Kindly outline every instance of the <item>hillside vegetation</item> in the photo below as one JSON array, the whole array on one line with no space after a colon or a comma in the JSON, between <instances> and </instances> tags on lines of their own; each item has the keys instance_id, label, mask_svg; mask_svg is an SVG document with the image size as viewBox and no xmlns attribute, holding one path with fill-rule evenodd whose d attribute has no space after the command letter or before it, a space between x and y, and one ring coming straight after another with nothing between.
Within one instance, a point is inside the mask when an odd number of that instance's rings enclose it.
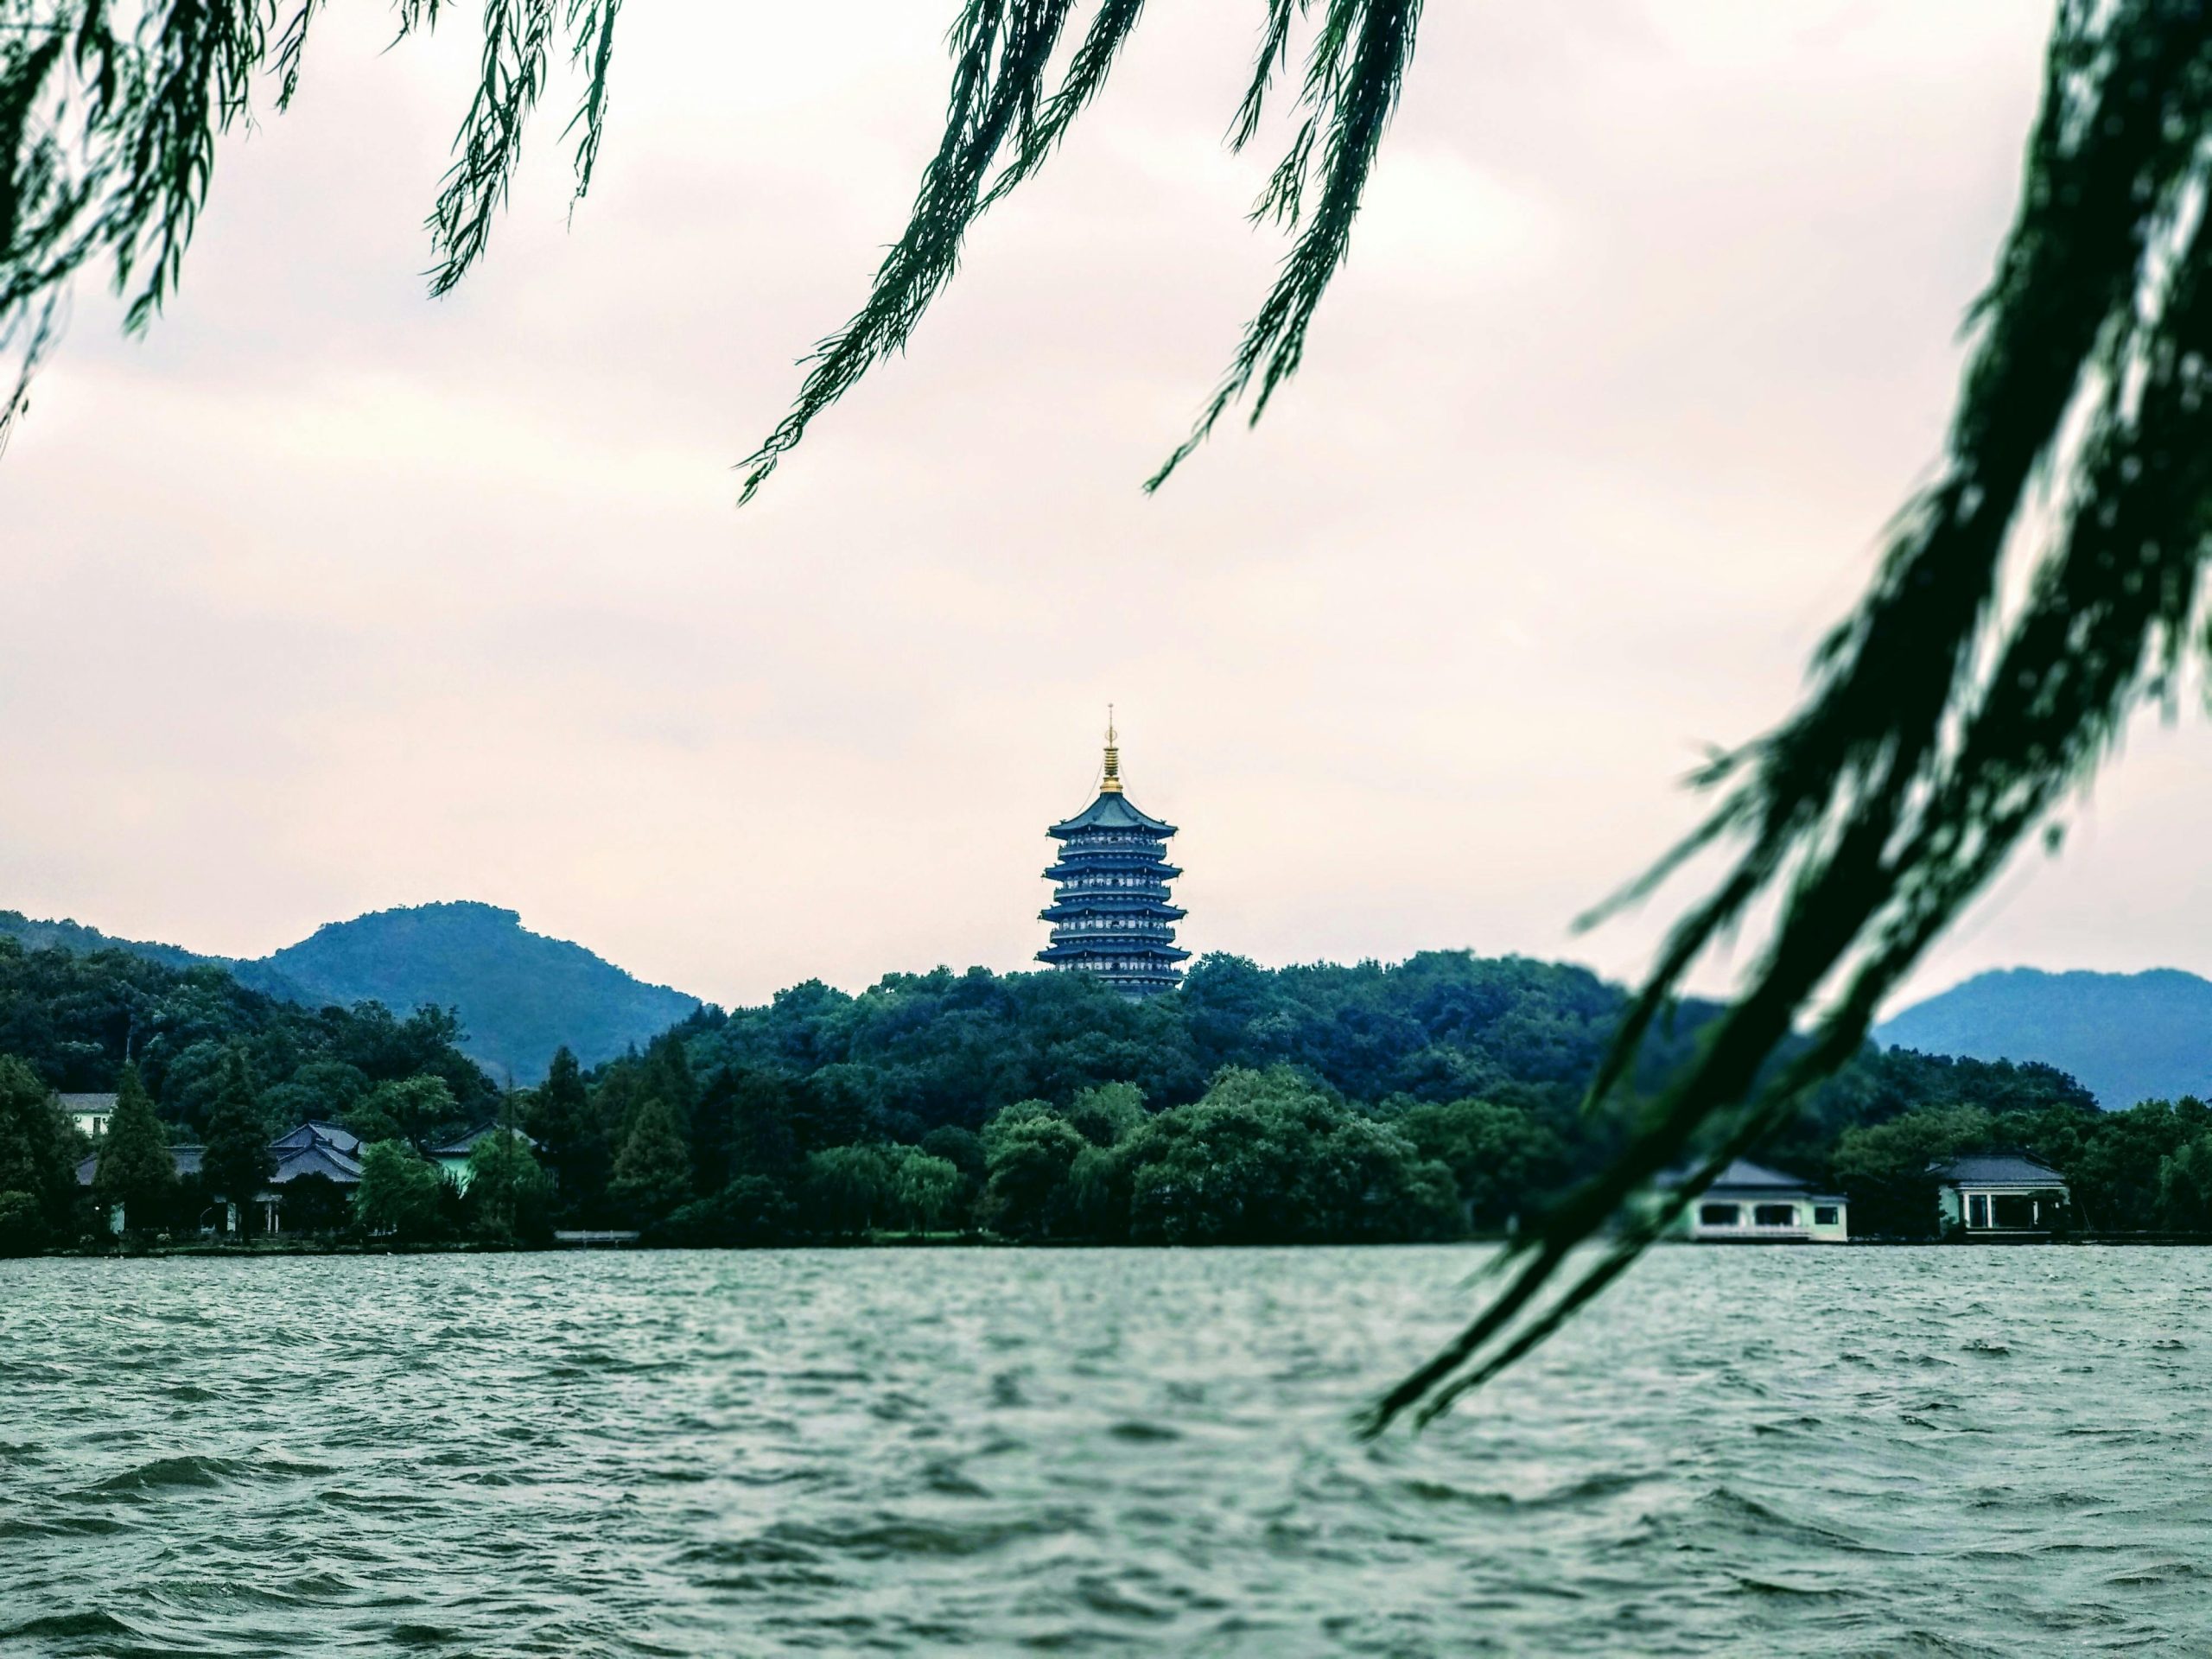
<instances>
[{"instance_id":1,"label":"hillside vegetation","mask_svg":"<svg viewBox=\"0 0 2212 1659\"><path fill-rule=\"evenodd\" d=\"M2212 982L2172 968L2125 974L2018 969L1985 973L1907 1009L1875 1032L1876 1040L1917 1050L1981 1058L2043 1062L2074 1075L2107 1108L2120 1109L2145 1101L2212 1093Z\"/></svg>"},{"instance_id":2,"label":"hillside vegetation","mask_svg":"<svg viewBox=\"0 0 2212 1659\"><path fill-rule=\"evenodd\" d=\"M433 1006L455 1009L463 1028L462 1047L497 1075L530 1084L543 1077L556 1051L565 1046L586 1065L596 1065L648 1039L700 1007L699 999L639 980L580 945L529 931L514 912L480 903L454 902L391 909L323 926L306 940L273 953L262 964L317 1000L346 1004L372 1000L397 1008Z\"/></svg>"},{"instance_id":3,"label":"hillside vegetation","mask_svg":"<svg viewBox=\"0 0 2212 1659\"><path fill-rule=\"evenodd\" d=\"M430 1007L456 1011L464 1050L497 1076L531 1084L543 1077L556 1049L566 1046L587 1065L597 1065L647 1040L700 1007L697 999L637 979L581 946L527 931L515 912L479 903L456 902L391 909L322 926L311 938L257 960L236 961L201 955L177 946L116 938L74 921L34 921L16 912L0 912L0 937L13 937L29 950L55 949L79 954L118 950L173 968L219 965L243 984L311 1007L375 1001L397 1010Z\"/></svg>"},{"instance_id":4,"label":"hillside vegetation","mask_svg":"<svg viewBox=\"0 0 2212 1659\"><path fill-rule=\"evenodd\" d=\"M889 976L858 995L810 982L734 1012L701 1007L642 1047L590 1068L561 1048L539 1086L504 1095L463 1053L454 1017L432 1006L400 1015L374 1001L314 1010L257 993L213 964L168 967L126 951L29 950L0 938L0 1060L15 1068L19 1135L0 1124L0 1181L29 1181L49 1239L91 1224L52 1174L76 1156L24 1102L42 1088L101 1090L124 1081L126 1048L149 1093L147 1132L235 1146L240 1171L266 1135L308 1117L336 1121L378 1148L352 1214L407 1237L535 1237L552 1225L637 1228L658 1242L740 1245L932 1231L1050 1242L1245 1243L1449 1238L1510 1227L1603 1168L1632 1127L1635 1096L1592 1114L1580 1102L1625 994L1579 967L1437 951L1401 963L1265 969L1230 956L1200 960L1180 994L1136 1002L1079 975L946 970ZM2054 1166L2074 1184L2081 1224L2106 1229L2212 1229L2212 1114L2193 1098L2104 1113L2080 1083L2051 1068L1868 1047L1758 1154L1852 1196L1854 1233L1928 1237L1936 1226L1930 1162L1963 1152L2018 1147ZM445 1137L501 1117L535 1141L487 1141L470 1211L423 1156ZM1688 1052L1711 1010L1691 1005L1662 1036L1642 1084ZM9 1175L14 1141L50 1149ZM213 1175L175 1202L205 1200Z\"/></svg>"}]
</instances>

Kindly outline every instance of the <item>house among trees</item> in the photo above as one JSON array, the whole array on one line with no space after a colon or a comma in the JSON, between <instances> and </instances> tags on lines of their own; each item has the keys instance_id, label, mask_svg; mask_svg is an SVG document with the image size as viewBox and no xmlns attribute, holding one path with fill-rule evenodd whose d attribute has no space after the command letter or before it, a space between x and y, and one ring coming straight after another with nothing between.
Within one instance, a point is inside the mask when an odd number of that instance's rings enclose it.
<instances>
[{"instance_id":1,"label":"house among trees","mask_svg":"<svg viewBox=\"0 0 2212 1659\"><path fill-rule=\"evenodd\" d=\"M116 1108L118 1096L114 1092L101 1093L62 1093L56 1097L60 1109L69 1116L76 1131L97 1141L105 1135Z\"/></svg>"},{"instance_id":2,"label":"house among trees","mask_svg":"<svg viewBox=\"0 0 2212 1659\"><path fill-rule=\"evenodd\" d=\"M1991 1241L2028 1241L2049 1237L2063 1223L2070 1206L2070 1192L2063 1175L2047 1166L2018 1153L1967 1154L1933 1166L1944 1231Z\"/></svg>"},{"instance_id":3,"label":"house among trees","mask_svg":"<svg viewBox=\"0 0 2212 1659\"><path fill-rule=\"evenodd\" d=\"M336 1125L310 1120L269 1142L270 1173L251 1200L262 1207L265 1231L280 1233L288 1200L300 1222L325 1225L347 1200L361 1177L359 1138ZM203 1177L206 1148L199 1145L173 1145L168 1148L178 1179ZM96 1154L78 1164L76 1174L79 1186L92 1187L98 1177L99 1155ZM237 1230L237 1201L219 1192L208 1196L228 1203L228 1230Z\"/></svg>"},{"instance_id":4,"label":"house among trees","mask_svg":"<svg viewBox=\"0 0 2212 1659\"><path fill-rule=\"evenodd\" d=\"M1843 1243L1848 1241L1847 1199L1840 1195L1823 1193L1796 1177L1739 1158L1728 1165L1709 1187L1694 1201L1675 1226L1676 1234L1694 1242Z\"/></svg>"},{"instance_id":5,"label":"house among trees","mask_svg":"<svg viewBox=\"0 0 2212 1659\"><path fill-rule=\"evenodd\" d=\"M298 1220L318 1225L327 1224L361 1181L361 1141L357 1135L334 1124L309 1120L270 1143L273 1167L264 1187L255 1200L263 1206L265 1232L279 1233L285 1204L289 1198Z\"/></svg>"},{"instance_id":6,"label":"house among trees","mask_svg":"<svg viewBox=\"0 0 2212 1659\"><path fill-rule=\"evenodd\" d=\"M274 1185L311 1173L321 1173L343 1184L359 1179L361 1141L357 1135L336 1124L309 1120L269 1143L277 1166L270 1178Z\"/></svg>"},{"instance_id":7,"label":"house among trees","mask_svg":"<svg viewBox=\"0 0 2212 1659\"><path fill-rule=\"evenodd\" d=\"M474 1175L470 1158L479 1144L503 1130L497 1123L486 1123L444 1144L429 1148L428 1155L461 1195L467 1194ZM539 1143L517 1128L503 1131L511 1135L533 1154L540 1150Z\"/></svg>"},{"instance_id":8,"label":"house among trees","mask_svg":"<svg viewBox=\"0 0 2212 1659\"><path fill-rule=\"evenodd\" d=\"M175 1176L180 1179L198 1177L201 1173L205 1147L198 1144L172 1144L167 1148L173 1160ZM77 1163L75 1173L78 1185L87 1189L94 1185L100 1156L97 1152Z\"/></svg>"}]
</instances>

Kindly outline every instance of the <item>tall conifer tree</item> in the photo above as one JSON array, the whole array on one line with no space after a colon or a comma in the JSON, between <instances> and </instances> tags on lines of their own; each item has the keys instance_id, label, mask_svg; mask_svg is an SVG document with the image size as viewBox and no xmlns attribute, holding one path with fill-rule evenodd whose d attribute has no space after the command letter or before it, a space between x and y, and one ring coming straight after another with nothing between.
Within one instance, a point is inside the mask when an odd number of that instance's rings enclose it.
<instances>
[{"instance_id":1,"label":"tall conifer tree","mask_svg":"<svg viewBox=\"0 0 2212 1659\"><path fill-rule=\"evenodd\" d=\"M721 1191L733 1175L732 1148L739 1082L736 1074L727 1066L715 1071L701 1089L691 1115L691 1143L695 1184L699 1197L709 1198Z\"/></svg>"},{"instance_id":2,"label":"tall conifer tree","mask_svg":"<svg viewBox=\"0 0 2212 1659\"><path fill-rule=\"evenodd\" d=\"M555 1053L546 1080L534 1091L525 1119L529 1133L537 1141L556 1185L560 1213L571 1218L591 1217L603 1204L613 1147L609 1137L593 1104L575 1053L564 1045Z\"/></svg>"},{"instance_id":3,"label":"tall conifer tree","mask_svg":"<svg viewBox=\"0 0 2212 1659\"><path fill-rule=\"evenodd\" d=\"M255 1084L244 1053L234 1046L226 1053L217 1096L209 1114L202 1168L210 1192L237 1206L243 1231L250 1223L251 1205L273 1171L268 1129L261 1113Z\"/></svg>"},{"instance_id":4,"label":"tall conifer tree","mask_svg":"<svg viewBox=\"0 0 2212 1659\"><path fill-rule=\"evenodd\" d=\"M38 1249L62 1232L75 1190L70 1125L42 1080L18 1058L0 1055L0 1255Z\"/></svg>"},{"instance_id":5,"label":"tall conifer tree","mask_svg":"<svg viewBox=\"0 0 2212 1659\"><path fill-rule=\"evenodd\" d=\"M608 1195L633 1223L644 1226L662 1219L691 1198L693 1178L691 1164L683 1129L673 1104L654 1096L639 1106L632 1128L615 1161Z\"/></svg>"},{"instance_id":6,"label":"tall conifer tree","mask_svg":"<svg viewBox=\"0 0 2212 1659\"><path fill-rule=\"evenodd\" d=\"M686 1046L680 1032L670 1031L654 1039L646 1050L643 1085L645 1093L666 1100L675 1109L678 1120L688 1130L699 1094Z\"/></svg>"},{"instance_id":7,"label":"tall conifer tree","mask_svg":"<svg viewBox=\"0 0 2212 1659\"><path fill-rule=\"evenodd\" d=\"M135 1065L125 1063L118 1080L116 1106L99 1147L94 1185L95 1194L105 1204L123 1205L125 1225L143 1229L159 1226L168 1220L176 1193L175 1165L162 1129Z\"/></svg>"}]
</instances>

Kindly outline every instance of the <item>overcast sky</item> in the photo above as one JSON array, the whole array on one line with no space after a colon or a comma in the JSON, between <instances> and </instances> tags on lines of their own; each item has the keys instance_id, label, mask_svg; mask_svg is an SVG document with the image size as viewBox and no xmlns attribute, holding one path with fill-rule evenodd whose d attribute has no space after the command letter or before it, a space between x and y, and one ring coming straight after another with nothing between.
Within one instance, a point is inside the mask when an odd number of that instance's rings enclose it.
<instances>
[{"instance_id":1,"label":"overcast sky","mask_svg":"<svg viewBox=\"0 0 2212 1659\"><path fill-rule=\"evenodd\" d=\"M1321 310L1306 368L1255 434L1229 427L1157 498L1137 490L1211 387L1281 246L1241 217L1273 156L1221 152L1261 6L1156 5L1109 92L1045 175L994 216L909 353L849 398L743 512L732 472L796 387L795 358L855 305L936 135L951 0L642 1L622 12L613 122L594 193L568 226L556 110L484 267L444 302L423 297L423 231L477 44L466 24L387 52L388 9L351 0L322 20L296 110L227 143L181 297L146 341L124 342L92 288L0 473L0 905L226 954L258 955L362 910L449 897L494 900L650 979L735 1002L812 976L857 988L887 969L1024 964L1042 940L1044 827L1089 799L1107 702L1119 705L1132 799L1179 824L1186 944L1280 963L1458 947L1568 957L1631 975L1670 907L1582 937L1568 924L1692 821L1683 772L1785 712L1812 645L1864 583L1880 528L1936 455L1958 366L1957 327L2008 219L2049 8L2007 0L1592 0L1570 7L1438 0L1348 268ZM1921 991L1989 965L2212 968L2204 734L2145 730L2056 863L2036 856L1929 963Z\"/></svg>"}]
</instances>

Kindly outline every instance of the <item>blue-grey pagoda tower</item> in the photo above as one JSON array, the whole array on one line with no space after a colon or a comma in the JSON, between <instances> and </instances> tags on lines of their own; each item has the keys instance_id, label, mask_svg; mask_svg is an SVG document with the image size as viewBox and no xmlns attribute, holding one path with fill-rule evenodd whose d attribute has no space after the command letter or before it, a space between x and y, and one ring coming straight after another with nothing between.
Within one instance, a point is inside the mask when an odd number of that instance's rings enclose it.
<instances>
[{"instance_id":1,"label":"blue-grey pagoda tower","mask_svg":"<svg viewBox=\"0 0 2212 1659\"><path fill-rule=\"evenodd\" d=\"M1141 812L1127 798L1121 781L1117 744L1109 711L1103 774L1096 799L1084 811L1047 830L1061 846L1057 860L1043 876L1057 884L1053 902L1039 917L1052 925L1051 943L1036 958L1058 969L1094 975L1128 995L1143 996L1174 989L1184 977L1179 965L1190 954L1174 944L1174 925L1186 914L1170 902L1169 883L1183 872L1166 861L1165 843L1177 828Z\"/></svg>"}]
</instances>

